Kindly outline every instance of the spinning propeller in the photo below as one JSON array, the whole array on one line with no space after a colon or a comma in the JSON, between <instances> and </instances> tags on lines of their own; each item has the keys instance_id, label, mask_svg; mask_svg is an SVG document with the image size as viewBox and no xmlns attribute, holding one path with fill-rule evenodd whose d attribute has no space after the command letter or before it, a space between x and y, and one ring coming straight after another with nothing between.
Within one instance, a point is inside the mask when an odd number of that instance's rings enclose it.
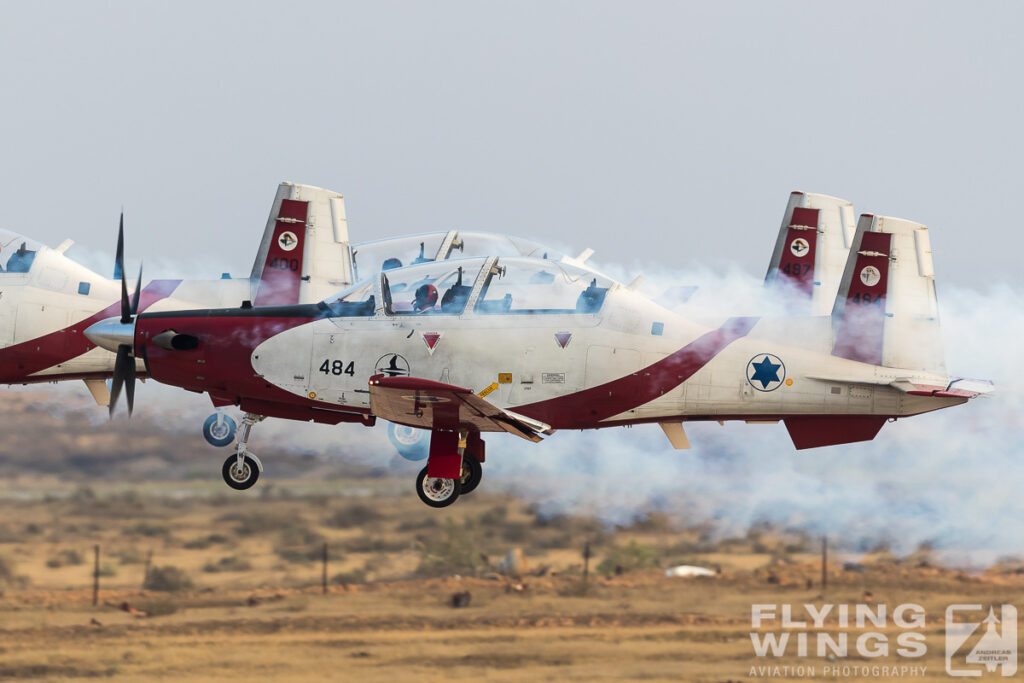
<instances>
[{"instance_id":1,"label":"spinning propeller","mask_svg":"<svg viewBox=\"0 0 1024 683\"><path fill-rule=\"evenodd\" d=\"M96 345L116 353L110 397L109 410L112 417L123 386L125 392L129 417L133 410L136 374L134 351L134 326L140 298L142 271L141 265L134 293L129 299L126 279L124 278L123 211L120 220L116 254L115 272L121 272L121 318L112 318L98 322L85 331L86 337Z\"/></svg>"}]
</instances>

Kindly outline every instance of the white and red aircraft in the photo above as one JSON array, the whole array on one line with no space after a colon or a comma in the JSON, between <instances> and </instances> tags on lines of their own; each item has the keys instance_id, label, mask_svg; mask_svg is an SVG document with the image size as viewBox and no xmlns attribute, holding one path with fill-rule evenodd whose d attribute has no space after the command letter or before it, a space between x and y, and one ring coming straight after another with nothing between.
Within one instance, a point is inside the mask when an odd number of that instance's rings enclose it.
<instances>
[{"instance_id":1,"label":"white and red aircraft","mask_svg":"<svg viewBox=\"0 0 1024 683\"><path fill-rule=\"evenodd\" d=\"M373 424L378 418L430 432L429 457L415 484L421 500L435 508L448 505L480 483L485 452L482 432L506 432L534 442L559 429L585 429L658 422L675 448L689 447L683 423L704 420L783 421L797 449L872 440L886 421L952 406L991 390L991 383L948 376L944 364L927 227L909 221L863 214L854 232L845 230L845 201L795 193L789 203L768 277L776 285L787 279L813 313L826 307L818 293L835 288L830 315L722 318L697 322L581 265L534 258L493 256L425 263L386 270L316 304L138 313L124 291L121 316L94 324L84 332L91 341L124 357L140 359L153 380L209 394L216 406L238 405L246 413L235 451L223 464L224 481L238 490L254 485L263 466L247 447L252 425L267 416L327 423ZM133 382L132 373L116 370L114 382ZM837 253L848 250L840 277Z\"/></svg>"},{"instance_id":2,"label":"white and red aircraft","mask_svg":"<svg viewBox=\"0 0 1024 683\"><path fill-rule=\"evenodd\" d=\"M316 187L285 182L278 188L250 276L209 280L151 280L137 295L138 311L181 310L237 305L246 300L257 306L298 304L318 301L363 277L385 269L461 256L495 254L533 256L574 261L529 241L485 233L453 230L350 245L343 195ZM65 254L73 243L69 239L53 250L20 235L0 230L0 383L23 384L83 379L99 405L113 405L107 382L114 374L116 355L96 346L83 335L86 328L121 311L123 240L119 237L114 279L106 279ZM233 419L221 410L205 420L203 434L212 445L223 446L231 444L237 427ZM392 431L392 441L401 448L411 441L407 430ZM145 377L145 367L137 361L134 370ZM131 412L134 397L129 388L128 407Z\"/></svg>"}]
</instances>

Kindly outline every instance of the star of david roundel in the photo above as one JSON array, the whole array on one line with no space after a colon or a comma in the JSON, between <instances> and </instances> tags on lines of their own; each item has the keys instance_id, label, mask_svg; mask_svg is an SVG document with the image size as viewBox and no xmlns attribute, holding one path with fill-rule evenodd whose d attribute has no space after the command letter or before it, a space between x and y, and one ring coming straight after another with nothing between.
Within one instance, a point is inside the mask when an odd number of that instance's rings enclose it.
<instances>
[{"instance_id":1,"label":"star of david roundel","mask_svg":"<svg viewBox=\"0 0 1024 683\"><path fill-rule=\"evenodd\" d=\"M786 375L785 365L780 358L772 354L762 353L752 358L747 365L746 374L749 384L758 391L769 392L779 388L784 382Z\"/></svg>"}]
</instances>

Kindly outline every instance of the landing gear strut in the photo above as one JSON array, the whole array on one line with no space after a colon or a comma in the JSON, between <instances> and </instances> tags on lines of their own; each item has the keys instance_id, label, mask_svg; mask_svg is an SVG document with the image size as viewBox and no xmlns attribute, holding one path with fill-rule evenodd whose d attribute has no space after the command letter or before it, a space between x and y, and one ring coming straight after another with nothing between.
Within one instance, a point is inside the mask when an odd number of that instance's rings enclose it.
<instances>
[{"instance_id":1,"label":"landing gear strut","mask_svg":"<svg viewBox=\"0 0 1024 683\"><path fill-rule=\"evenodd\" d=\"M253 426L265 418L251 413L246 413L242 420L243 424L240 438L237 445L235 454L227 458L222 468L222 475L226 483L232 488L238 490L245 490L252 487L256 483L263 468L258 458L252 453L247 450L247 444Z\"/></svg>"}]
</instances>

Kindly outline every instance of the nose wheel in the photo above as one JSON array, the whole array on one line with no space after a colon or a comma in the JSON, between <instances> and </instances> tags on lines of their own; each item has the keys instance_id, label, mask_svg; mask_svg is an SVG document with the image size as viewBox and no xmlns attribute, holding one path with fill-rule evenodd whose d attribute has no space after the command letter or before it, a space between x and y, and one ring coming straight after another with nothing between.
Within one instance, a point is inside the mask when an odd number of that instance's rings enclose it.
<instances>
[{"instance_id":1,"label":"nose wheel","mask_svg":"<svg viewBox=\"0 0 1024 683\"><path fill-rule=\"evenodd\" d=\"M246 449L253 426L265 417L246 412L242 420L242 427L239 440L235 448L235 453L226 459L222 468L222 476L227 485L236 490L245 490L251 488L257 481L263 468L258 458Z\"/></svg>"},{"instance_id":2,"label":"nose wheel","mask_svg":"<svg viewBox=\"0 0 1024 683\"><path fill-rule=\"evenodd\" d=\"M258 481L260 470L257 461L250 455L246 454L240 459L235 455L230 456L226 459L222 468L222 476L229 487L238 490L245 490L250 488Z\"/></svg>"},{"instance_id":3,"label":"nose wheel","mask_svg":"<svg viewBox=\"0 0 1024 683\"><path fill-rule=\"evenodd\" d=\"M452 479L432 477L427 477L427 468L423 467L416 479L416 491L422 501L427 505L434 508L440 508L449 506L457 500L461 491L461 479Z\"/></svg>"}]
</instances>

